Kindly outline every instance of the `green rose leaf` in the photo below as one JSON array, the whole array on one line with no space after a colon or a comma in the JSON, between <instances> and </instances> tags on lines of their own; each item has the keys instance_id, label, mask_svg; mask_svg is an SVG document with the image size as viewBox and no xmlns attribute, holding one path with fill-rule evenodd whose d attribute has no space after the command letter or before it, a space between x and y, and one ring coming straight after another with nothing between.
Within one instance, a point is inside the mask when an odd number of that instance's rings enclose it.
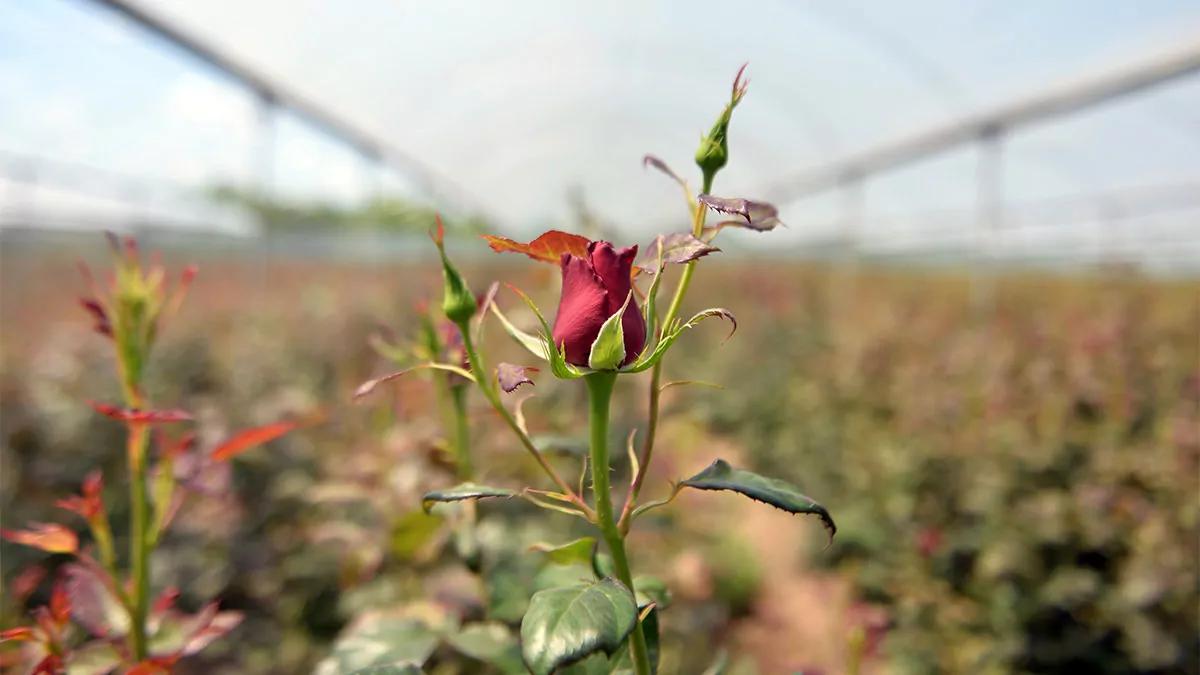
<instances>
[{"instance_id":1,"label":"green rose leaf","mask_svg":"<svg viewBox=\"0 0 1200 675\"><path fill-rule=\"evenodd\" d=\"M667 609L671 602L671 595L666 583L661 579L649 576L638 576L633 579L633 583L636 590L636 599L640 610L651 604L655 604L657 609Z\"/></svg>"},{"instance_id":2,"label":"green rose leaf","mask_svg":"<svg viewBox=\"0 0 1200 675\"><path fill-rule=\"evenodd\" d=\"M597 582L559 587L541 591L533 595L528 609L521 623L522 655L533 675L551 675L556 669L582 660L590 655L601 651L610 656L620 648L637 622L638 612L632 593L615 579L605 579Z\"/></svg>"},{"instance_id":3,"label":"green rose leaf","mask_svg":"<svg viewBox=\"0 0 1200 675\"><path fill-rule=\"evenodd\" d=\"M496 498L511 498L517 496L517 492L508 489L483 486L468 482L448 489L429 492L423 498L422 505L425 512L429 513L434 504L466 500Z\"/></svg>"},{"instance_id":4,"label":"green rose leaf","mask_svg":"<svg viewBox=\"0 0 1200 675\"><path fill-rule=\"evenodd\" d=\"M507 626L499 622L472 623L450 637L445 640L455 651L470 658L490 664L504 675L527 675L527 670L521 658L518 640Z\"/></svg>"},{"instance_id":5,"label":"green rose leaf","mask_svg":"<svg viewBox=\"0 0 1200 675\"><path fill-rule=\"evenodd\" d=\"M545 553L550 562L560 565L569 565L576 564L591 565L597 546L597 540L593 537L585 537L556 547L549 544L541 543L535 544L529 548Z\"/></svg>"},{"instance_id":6,"label":"green rose leaf","mask_svg":"<svg viewBox=\"0 0 1200 675\"><path fill-rule=\"evenodd\" d=\"M704 490L728 490L742 494L750 498L770 505L793 514L811 514L819 517L828 533L831 541L836 533L836 526L831 516L824 506L805 496L795 487L783 481L764 477L749 471L734 468L726 461L719 459L700 473L681 482L681 486Z\"/></svg>"},{"instance_id":7,"label":"green rose leaf","mask_svg":"<svg viewBox=\"0 0 1200 675\"><path fill-rule=\"evenodd\" d=\"M609 554L597 551L591 560L593 573L595 574L597 579L601 579L615 576L615 565L613 559Z\"/></svg>"},{"instance_id":8,"label":"green rose leaf","mask_svg":"<svg viewBox=\"0 0 1200 675\"><path fill-rule=\"evenodd\" d=\"M420 666L428 660L439 644L438 636L426 625L410 618L388 616L377 613L368 613L361 616L344 631L335 644L331 653L314 670L313 675L345 675L367 672L379 675L395 673L406 675L417 675L421 673Z\"/></svg>"},{"instance_id":9,"label":"green rose leaf","mask_svg":"<svg viewBox=\"0 0 1200 675\"><path fill-rule=\"evenodd\" d=\"M652 673L657 673L659 668L661 645L658 611L660 609L656 606L647 613L645 617L641 620L642 630L646 641L648 654L650 660ZM632 665L630 651L627 649L622 651L611 660L612 675L624 672L633 673L634 669Z\"/></svg>"},{"instance_id":10,"label":"green rose leaf","mask_svg":"<svg viewBox=\"0 0 1200 675\"><path fill-rule=\"evenodd\" d=\"M66 661L66 675L103 675L116 672L123 661L121 654L110 644L97 640L85 644L72 650Z\"/></svg>"}]
</instances>

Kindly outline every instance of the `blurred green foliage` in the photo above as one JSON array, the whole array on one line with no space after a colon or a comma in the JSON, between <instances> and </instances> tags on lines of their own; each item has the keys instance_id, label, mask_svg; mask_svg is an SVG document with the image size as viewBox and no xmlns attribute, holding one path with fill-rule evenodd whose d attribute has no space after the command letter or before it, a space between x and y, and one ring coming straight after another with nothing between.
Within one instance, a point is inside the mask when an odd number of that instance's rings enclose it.
<instances>
[{"instance_id":1,"label":"blurred green foliage","mask_svg":"<svg viewBox=\"0 0 1200 675\"><path fill-rule=\"evenodd\" d=\"M345 206L326 201L303 201L278 197L266 197L231 185L216 185L207 190L207 196L216 203L237 206L251 214L269 230L305 231L318 230L375 230L422 233L434 227L437 211L431 206L399 197L382 197L371 199L358 206ZM486 221L477 217L470 217L460 220L445 220L446 229L452 233L481 234L492 229Z\"/></svg>"}]
</instances>

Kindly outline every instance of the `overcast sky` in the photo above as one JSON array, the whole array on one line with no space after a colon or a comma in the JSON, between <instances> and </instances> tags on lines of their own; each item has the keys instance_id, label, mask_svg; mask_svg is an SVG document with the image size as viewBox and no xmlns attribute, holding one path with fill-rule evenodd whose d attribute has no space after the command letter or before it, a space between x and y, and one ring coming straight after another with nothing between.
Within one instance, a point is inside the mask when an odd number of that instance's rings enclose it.
<instances>
[{"instance_id":1,"label":"overcast sky","mask_svg":"<svg viewBox=\"0 0 1200 675\"><path fill-rule=\"evenodd\" d=\"M788 175L985 107L1195 41L1200 33L1200 1L1098 2L1094 0L800 0L565 3L553 0L470 1L358 0L338 4L311 0L136 0L137 4L165 17L369 130L454 180L509 226L528 231L566 213L567 189L580 184L592 205L638 240L681 212L674 186L640 167L641 155L650 152L692 176L695 145L720 109L739 64L750 61L751 91L735 117L730 167L717 184L719 194L754 196ZM182 186L251 181L256 108L243 88L87 0L5 0L0 3L0 150L75 162ZM1016 202L1104 189L1200 181L1200 76L1017 135L1006 144L1005 197ZM276 122L277 151L272 183L281 191L351 203L376 189L405 190L404 178L388 172L383 178L338 143L284 114ZM883 216L973 205L976 157L966 149L867 184L868 235L879 241L902 238L903 221ZM0 210L50 202L93 211L139 200L175 210L178 197L117 196L106 205L42 185L33 198L12 184L0 186ZM790 229L778 242L828 235L836 225L837 195L782 205ZM1079 246L1096 229L1093 222L1029 234L1044 246ZM1195 209L1188 220L1175 213L1129 224L1132 238L1196 223Z\"/></svg>"}]
</instances>

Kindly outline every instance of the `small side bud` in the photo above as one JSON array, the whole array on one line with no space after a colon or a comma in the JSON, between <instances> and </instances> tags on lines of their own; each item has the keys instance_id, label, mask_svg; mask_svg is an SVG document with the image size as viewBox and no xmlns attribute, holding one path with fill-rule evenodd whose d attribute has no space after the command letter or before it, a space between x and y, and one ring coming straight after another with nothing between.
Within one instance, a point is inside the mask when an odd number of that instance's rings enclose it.
<instances>
[{"instance_id":1,"label":"small side bud","mask_svg":"<svg viewBox=\"0 0 1200 675\"><path fill-rule=\"evenodd\" d=\"M468 287L464 279L447 257L444 247L444 227L438 215L436 234L432 234L433 239L438 248L444 268L444 286L443 311L448 319L460 325L466 324L477 312L478 304L476 296Z\"/></svg>"},{"instance_id":2,"label":"small side bud","mask_svg":"<svg viewBox=\"0 0 1200 675\"><path fill-rule=\"evenodd\" d=\"M748 81L743 81L742 76L747 64L744 64L738 72L733 84L730 102L723 111L706 137L702 140L695 156L695 161L703 173L706 184L710 184L713 177L728 163L728 147L727 136L733 110L740 102L746 92Z\"/></svg>"}]
</instances>

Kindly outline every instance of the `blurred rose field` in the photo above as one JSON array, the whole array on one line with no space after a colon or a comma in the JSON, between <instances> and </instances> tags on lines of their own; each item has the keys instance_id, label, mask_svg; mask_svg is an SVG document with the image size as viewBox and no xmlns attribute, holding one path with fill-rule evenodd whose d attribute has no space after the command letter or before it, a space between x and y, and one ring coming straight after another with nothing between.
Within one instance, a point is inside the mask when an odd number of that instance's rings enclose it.
<instances>
[{"instance_id":1,"label":"blurred rose field","mask_svg":"<svg viewBox=\"0 0 1200 675\"><path fill-rule=\"evenodd\" d=\"M991 311L972 311L967 277L951 272L861 269L849 294L835 294L838 273L823 265L731 259L701 265L687 307L729 306L740 328L724 345L724 328L706 325L683 336L666 368L667 379L704 379L724 388L673 387L664 394L658 449L645 492L652 498L672 492L666 476L690 476L720 457L794 483L833 512L839 531L829 547L819 520L783 513L726 493L684 492L674 508L646 516L630 538L636 568L667 582L671 609L662 617L661 672L700 673L724 657L728 673L1200 673L1197 593L1200 553L1200 286L1197 282L1016 273L1000 277ZM454 527L422 510L421 495L456 483L430 379L418 374L392 382L358 404L351 397L361 382L394 370L371 345L414 337L417 305L441 297L437 261L365 267L314 260L274 261L268 270L244 261L169 249L166 266L200 265L184 308L166 323L147 372L147 391L160 406L191 411L198 446L212 448L236 430L321 413L317 421L223 463L203 467L152 563L154 588L178 587L177 608L193 612L214 600L242 621L201 653L180 660L174 673L328 673L375 641L419 652L429 674L507 673L501 660L479 655L447 628L486 614L495 623L520 622L531 589L552 585L571 569L548 565L530 546L584 536L577 524L514 500L479 502L478 546L484 551L486 589L460 563ZM87 527L55 506L99 466L111 477L104 495L119 551L126 551L128 496L120 485L125 430L84 403L118 399L109 351L76 301L84 292L75 257L104 261L100 236L66 252L7 248L0 255L3 321L0 327L0 520L11 531L33 522L65 522L86 542ZM579 472L582 387L544 374L524 404L535 442L567 475ZM48 603L53 579L67 557L4 541L1 628L27 625L30 609ZM486 403L470 398L474 462L491 485L547 483ZM451 240L473 283L504 279L549 308L559 294L556 271L495 256L479 238ZM621 379L612 436L625 438L645 417L644 374ZM537 321L514 293L496 300L513 321L532 331ZM484 328L500 356L518 348L490 318ZM628 459L614 452L614 485L628 480ZM414 624L441 628L405 637Z\"/></svg>"}]
</instances>

